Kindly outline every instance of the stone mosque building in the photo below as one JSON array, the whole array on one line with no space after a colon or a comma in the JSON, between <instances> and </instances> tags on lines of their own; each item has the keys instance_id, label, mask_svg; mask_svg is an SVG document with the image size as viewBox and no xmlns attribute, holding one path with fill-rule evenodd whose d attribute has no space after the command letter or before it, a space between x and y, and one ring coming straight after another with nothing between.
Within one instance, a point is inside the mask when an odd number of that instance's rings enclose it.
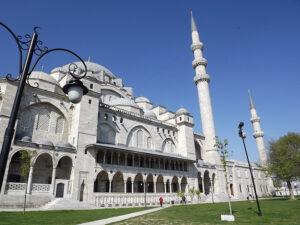
<instances>
[{"instance_id":1,"label":"stone mosque building","mask_svg":"<svg viewBox=\"0 0 300 225\"><path fill-rule=\"evenodd\" d=\"M27 191L29 204L33 207L41 206L58 198L82 201L99 207L144 206L146 190L146 202L150 205L158 204L158 198L163 197L166 203L181 201L176 192L180 190L186 193L188 201L193 200L188 193L190 189L201 190L201 202L222 201L227 199L224 173L219 154L215 146L215 129L209 87L210 77L206 72L207 61L203 56L203 45L200 38L193 16L191 20L192 40L191 49L194 55L193 65L195 72L194 80L198 93L203 133L197 133L194 129L193 117L186 109L181 108L174 112L161 105L154 106L146 97L134 97L133 88L124 86L123 79L118 77L105 67L92 62L86 62L88 73L82 81L89 91L79 104L72 104L61 89L70 78L67 65L53 69L49 74L35 70L30 77L30 82L39 84L38 89L26 86L19 112L15 135L9 156L0 197L0 206L17 206L22 204L26 184L21 174L21 167L23 162L20 158L21 151L27 150L35 152L29 174ZM248 167L245 162L228 160L229 191L232 199L245 199L249 194L253 195L253 188ZM0 144L2 144L4 135L17 87L17 82L11 82L0 78ZM251 115L261 163L266 163L266 155L263 138L264 133L260 130L260 121L250 95ZM257 167L253 165L255 182L259 196L269 195L273 189L272 181ZM84 68L81 63L77 62L78 67Z\"/></svg>"}]
</instances>

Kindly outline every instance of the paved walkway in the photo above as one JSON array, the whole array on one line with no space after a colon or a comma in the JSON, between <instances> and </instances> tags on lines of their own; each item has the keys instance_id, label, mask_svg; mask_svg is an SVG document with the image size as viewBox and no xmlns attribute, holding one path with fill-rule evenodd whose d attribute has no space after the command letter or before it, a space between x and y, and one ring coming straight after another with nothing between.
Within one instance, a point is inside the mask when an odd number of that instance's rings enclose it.
<instances>
[{"instance_id":1,"label":"paved walkway","mask_svg":"<svg viewBox=\"0 0 300 225\"><path fill-rule=\"evenodd\" d=\"M163 208L159 207L147 210L145 210L138 212L128 214L120 216L114 217L109 218L95 221L90 222L81 224L79 225L103 225L111 223L117 222L128 219L139 216L150 213L158 211L165 208L169 207L171 206L164 206Z\"/></svg>"}]
</instances>

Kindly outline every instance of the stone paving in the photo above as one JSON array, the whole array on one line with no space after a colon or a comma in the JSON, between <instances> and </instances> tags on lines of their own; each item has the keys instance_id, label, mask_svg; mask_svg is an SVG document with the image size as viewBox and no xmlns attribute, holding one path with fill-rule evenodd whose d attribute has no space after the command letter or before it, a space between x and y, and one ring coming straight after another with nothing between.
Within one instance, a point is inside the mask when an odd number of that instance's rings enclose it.
<instances>
[{"instance_id":1,"label":"stone paving","mask_svg":"<svg viewBox=\"0 0 300 225\"><path fill-rule=\"evenodd\" d=\"M158 211L165 208L169 207L171 206L165 206L163 207L159 207L151 209L138 212L128 214L120 216L114 217L109 218L95 221L90 222L81 224L79 225L103 225L117 222L121 221L135 217L150 213Z\"/></svg>"}]
</instances>

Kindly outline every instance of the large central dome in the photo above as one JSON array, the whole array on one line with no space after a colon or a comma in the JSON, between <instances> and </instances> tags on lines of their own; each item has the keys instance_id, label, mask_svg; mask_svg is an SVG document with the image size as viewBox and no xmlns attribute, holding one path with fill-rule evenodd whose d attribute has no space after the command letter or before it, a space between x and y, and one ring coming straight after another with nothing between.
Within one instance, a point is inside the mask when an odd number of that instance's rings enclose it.
<instances>
[{"instance_id":1,"label":"large central dome","mask_svg":"<svg viewBox=\"0 0 300 225\"><path fill-rule=\"evenodd\" d=\"M110 70L103 66L92 62L85 62L86 66L87 66L87 70L90 72L96 73L102 71L104 71L106 75L110 76L112 78L116 78L116 77ZM61 67L58 67L52 70L51 73L60 72L58 71L67 72L69 71L69 66L71 63L67 64ZM80 61L78 62L74 62L71 64L73 64L77 65L80 69L84 70L84 65Z\"/></svg>"}]
</instances>

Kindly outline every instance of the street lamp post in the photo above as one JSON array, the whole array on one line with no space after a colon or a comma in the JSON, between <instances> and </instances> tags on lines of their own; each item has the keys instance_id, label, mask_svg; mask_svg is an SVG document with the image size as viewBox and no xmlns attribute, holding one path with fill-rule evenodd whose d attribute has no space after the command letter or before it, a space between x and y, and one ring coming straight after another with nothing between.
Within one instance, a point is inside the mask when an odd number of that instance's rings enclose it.
<instances>
[{"instance_id":1,"label":"street lamp post","mask_svg":"<svg viewBox=\"0 0 300 225\"><path fill-rule=\"evenodd\" d=\"M249 159L245 143L246 134L244 133L242 129L244 125L243 121L242 123L241 121L238 127L239 129L239 135L242 139L246 155L249 167L251 178L252 182L255 195L256 199L257 206L258 210L258 216L262 216L262 215L258 199L257 194L256 188L253 176L252 169Z\"/></svg>"},{"instance_id":2,"label":"street lamp post","mask_svg":"<svg viewBox=\"0 0 300 225\"><path fill-rule=\"evenodd\" d=\"M17 79L13 79L11 74L6 74L6 79L11 81L15 81L19 80L19 82L16 94L9 119L8 125L5 131L4 138L0 155L0 189L1 191L6 166L9 152L14 133L14 129L24 88L26 83L32 87L38 87L37 83L33 84L36 86L31 86L29 82L29 78L32 72L40 60L45 55L51 52L58 51L62 51L67 52L75 56L83 63L85 70L82 74L77 74L78 65L74 64L70 64L69 69L69 73L73 78L63 87L63 91L68 94L69 100L73 103L79 103L83 95L87 94L88 90L83 84L80 80L85 77L87 73L87 69L86 65L82 59L75 53L67 49L59 48L52 49L48 50L48 48L43 46L43 42L38 39L38 33L37 31L38 27L34 27L34 31L32 37L28 34L25 35L25 41L22 36L16 35L14 33L11 29L1 22L0 21L0 25L6 29L9 32L16 42L19 52L19 75ZM30 66L34 55L39 56L31 68ZM23 65L23 59L22 57L23 51L27 51L27 55Z\"/></svg>"}]
</instances>

